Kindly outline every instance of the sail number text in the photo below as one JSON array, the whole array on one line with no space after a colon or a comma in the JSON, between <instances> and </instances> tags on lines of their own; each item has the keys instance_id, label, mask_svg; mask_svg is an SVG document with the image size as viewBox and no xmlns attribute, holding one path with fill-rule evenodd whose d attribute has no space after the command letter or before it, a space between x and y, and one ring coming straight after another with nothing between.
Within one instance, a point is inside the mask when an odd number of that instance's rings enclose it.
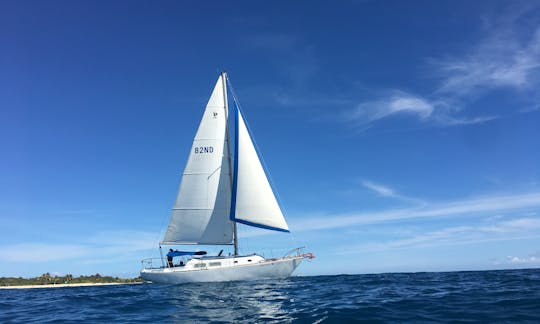
<instances>
[{"instance_id":1,"label":"sail number text","mask_svg":"<svg viewBox=\"0 0 540 324\"><path fill-rule=\"evenodd\" d=\"M199 146L194 148L194 153L196 154L213 153L214 148L211 146Z\"/></svg>"}]
</instances>

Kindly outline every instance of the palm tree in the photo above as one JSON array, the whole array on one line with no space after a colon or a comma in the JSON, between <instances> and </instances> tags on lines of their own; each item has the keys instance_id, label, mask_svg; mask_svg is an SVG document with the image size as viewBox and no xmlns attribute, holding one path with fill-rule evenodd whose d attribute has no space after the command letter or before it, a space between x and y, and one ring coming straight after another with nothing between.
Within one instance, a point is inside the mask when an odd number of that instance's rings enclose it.
<instances>
[{"instance_id":1,"label":"palm tree","mask_svg":"<svg viewBox=\"0 0 540 324\"><path fill-rule=\"evenodd\" d=\"M45 273L40 276L40 280L42 284L47 284L51 280L51 276L49 272L48 272L46 273Z\"/></svg>"}]
</instances>

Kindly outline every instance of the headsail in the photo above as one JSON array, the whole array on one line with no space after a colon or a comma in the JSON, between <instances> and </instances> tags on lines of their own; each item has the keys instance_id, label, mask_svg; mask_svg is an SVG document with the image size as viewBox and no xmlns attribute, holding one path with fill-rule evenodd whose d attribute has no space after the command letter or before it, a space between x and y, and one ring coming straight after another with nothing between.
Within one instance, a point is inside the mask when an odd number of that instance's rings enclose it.
<instances>
[{"instance_id":1,"label":"headsail","mask_svg":"<svg viewBox=\"0 0 540 324\"><path fill-rule=\"evenodd\" d=\"M218 80L207 105L192 146L188 161L184 171L176 202L162 244L230 244L233 238L233 224L229 219L229 213L231 194L230 171L228 148L226 101L226 92L224 75L221 75Z\"/></svg>"},{"instance_id":2,"label":"headsail","mask_svg":"<svg viewBox=\"0 0 540 324\"><path fill-rule=\"evenodd\" d=\"M288 226L272 190L258 156L239 108L236 105L234 114L235 116L235 143L232 197L230 218L234 221L248 225L262 228L286 232L289 232Z\"/></svg>"}]
</instances>

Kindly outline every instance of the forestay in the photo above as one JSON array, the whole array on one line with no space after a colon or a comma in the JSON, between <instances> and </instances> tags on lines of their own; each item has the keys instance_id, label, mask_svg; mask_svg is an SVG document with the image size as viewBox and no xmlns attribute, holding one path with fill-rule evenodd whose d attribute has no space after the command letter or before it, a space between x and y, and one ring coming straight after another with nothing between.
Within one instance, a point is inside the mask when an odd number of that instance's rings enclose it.
<instances>
[{"instance_id":1,"label":"forestay","mask_svg":"<svg viewBox=\"0 0 540 324\"><path fill-rule=\"evenodd\" d=\"M231 191L227 128L226 97L225 80L220 76L207 105L192 146L188 161L183 174L178 194L167 230L162 244L230 244L233 238L233 224L229 218Z\"/></svg>"}]
</instances>

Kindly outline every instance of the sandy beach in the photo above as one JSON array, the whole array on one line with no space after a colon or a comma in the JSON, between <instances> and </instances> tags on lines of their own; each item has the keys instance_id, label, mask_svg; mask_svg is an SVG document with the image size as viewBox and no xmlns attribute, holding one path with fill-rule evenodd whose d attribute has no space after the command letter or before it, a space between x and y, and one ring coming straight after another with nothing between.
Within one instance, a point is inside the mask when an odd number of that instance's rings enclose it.
<instances>
[{"instance_id":1,"label":"sandy beach","mask_svg":"<svg viewBox=\"0 0 540 324\"><path fill-rule=\"evenodd\" d=\"M57 288L70 287L93 286L104 286L115 285L136 284L140 284L144 282L131 282L129 283L85 283L63 284L57 284L35 285L31 285L9 286L0 286L0 289L24 289L45 288Z\"/></svg>"}]
</instances>

